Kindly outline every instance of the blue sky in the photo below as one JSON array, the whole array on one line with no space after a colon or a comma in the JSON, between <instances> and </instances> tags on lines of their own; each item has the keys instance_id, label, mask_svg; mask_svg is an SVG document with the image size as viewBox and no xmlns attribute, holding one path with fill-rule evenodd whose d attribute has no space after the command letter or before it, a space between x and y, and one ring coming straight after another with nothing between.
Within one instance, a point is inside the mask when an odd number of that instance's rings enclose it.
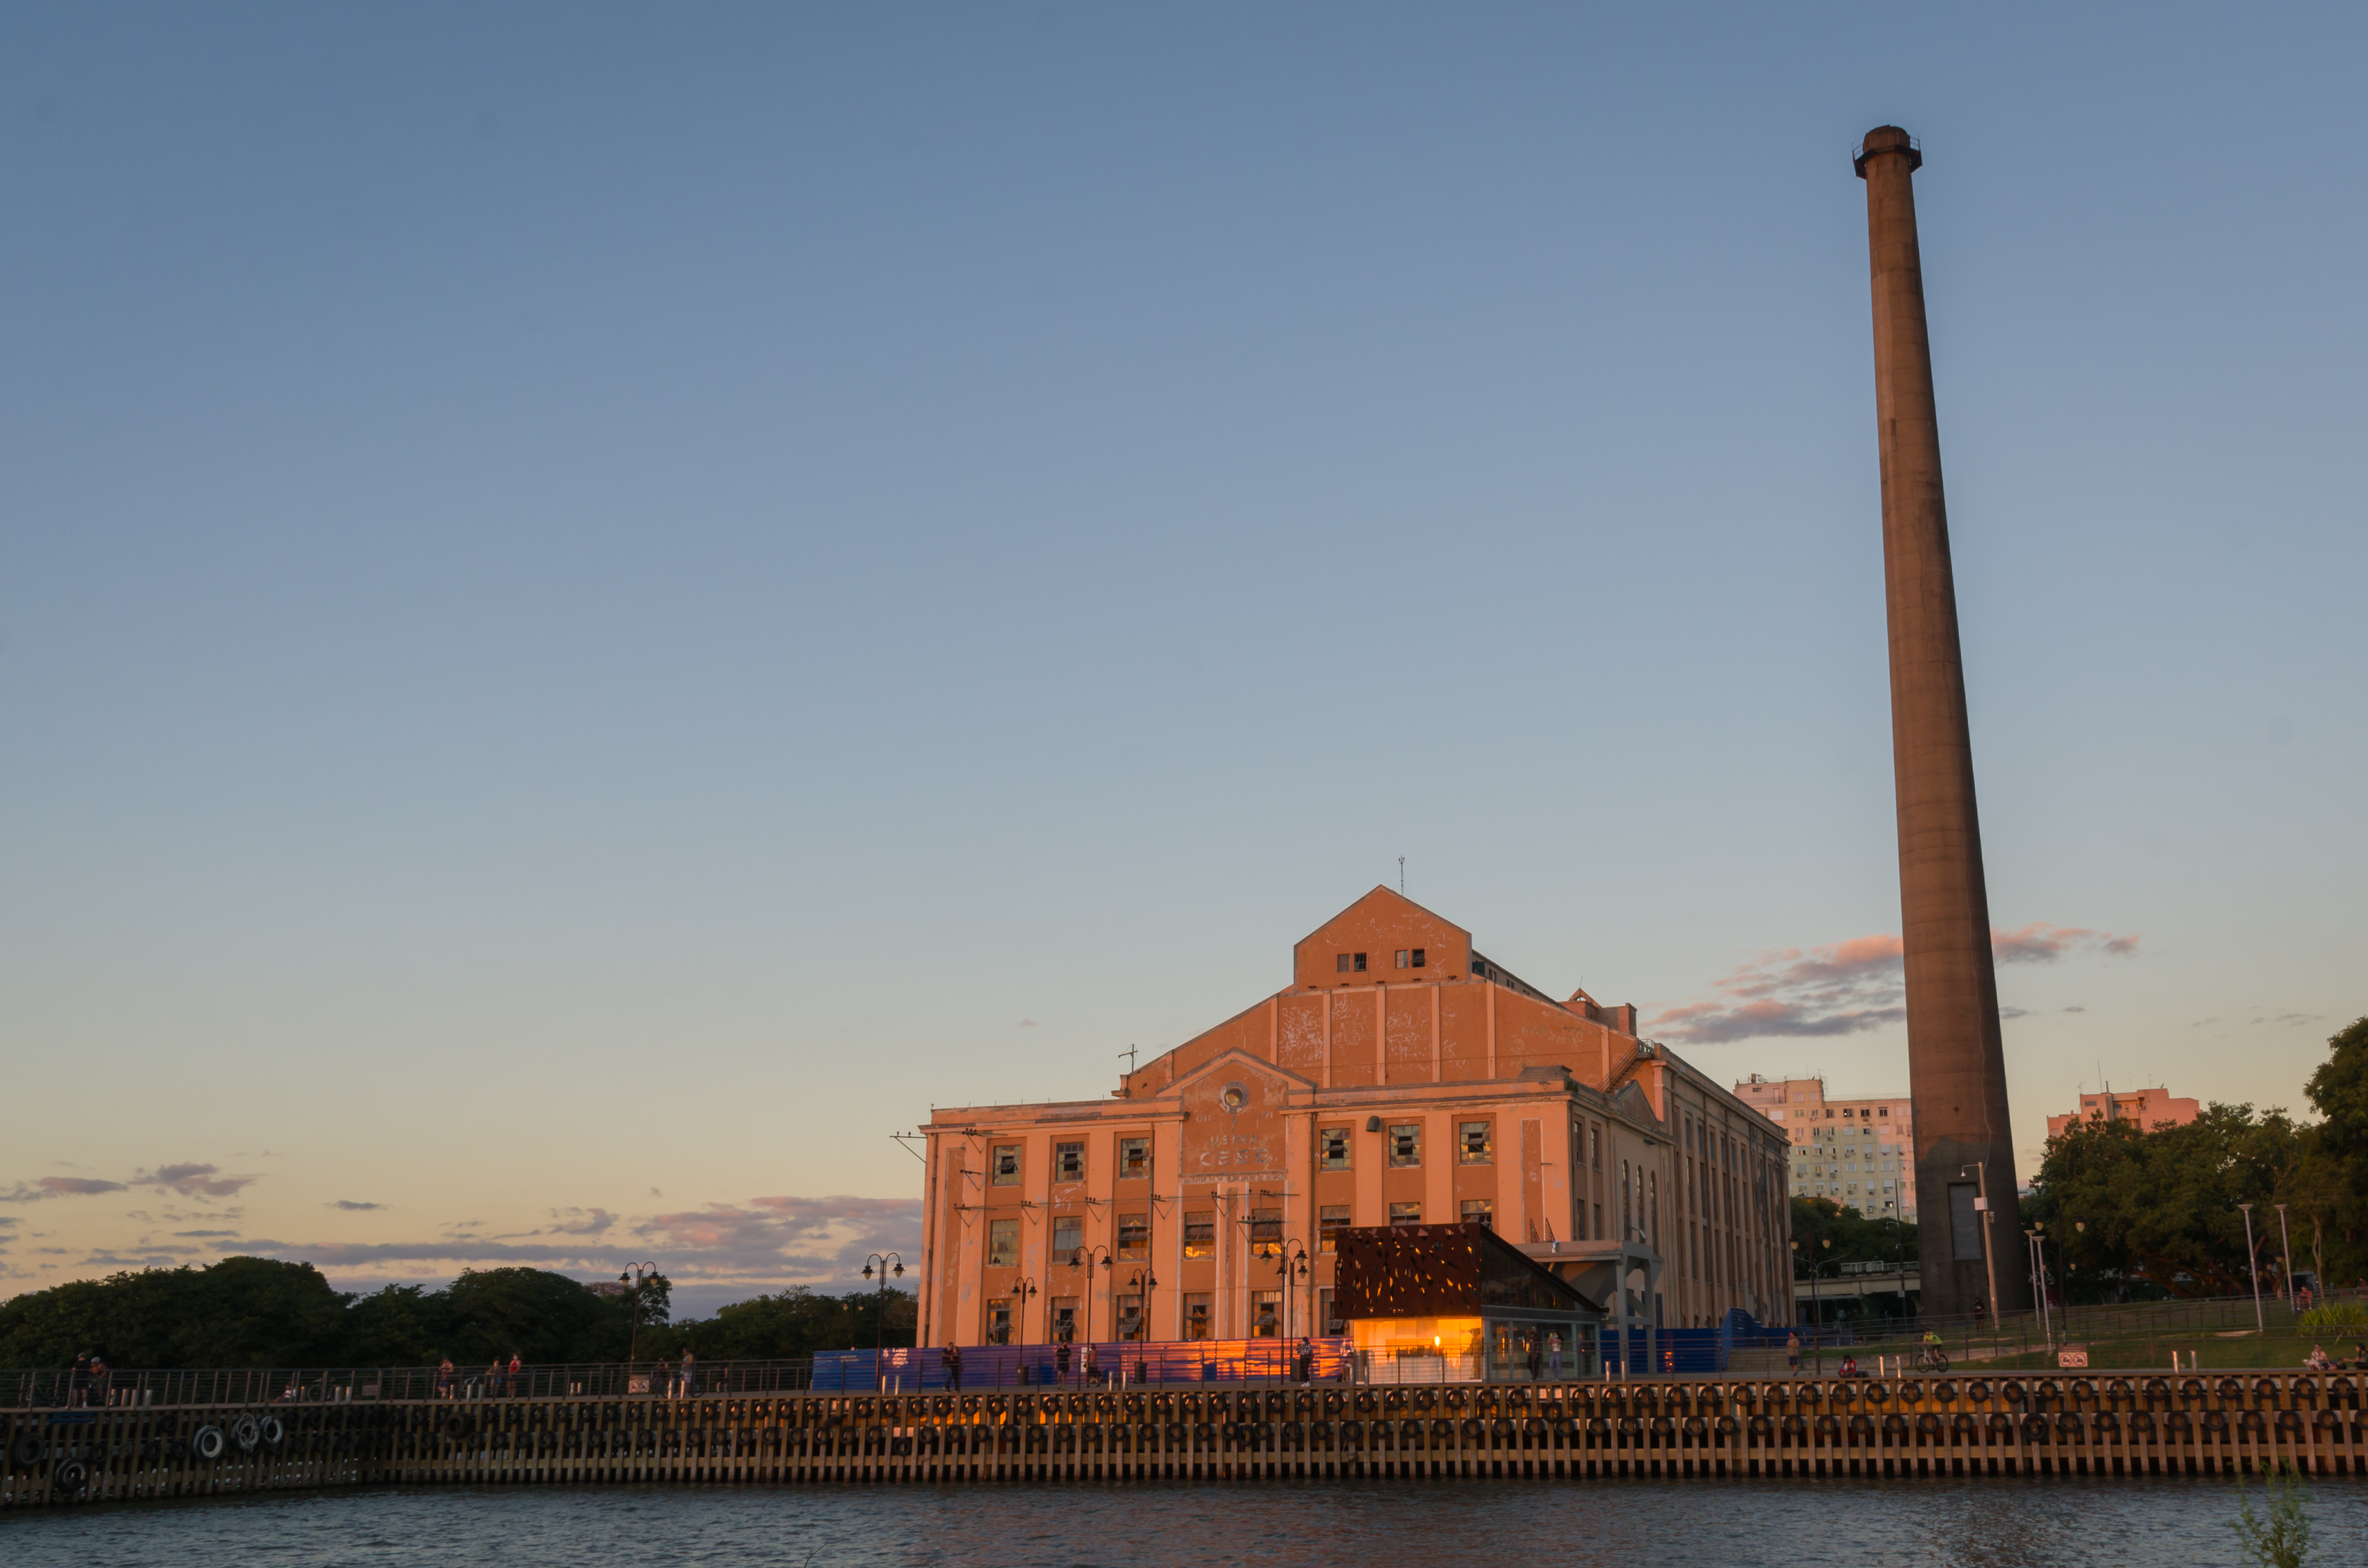
<instances>
[{"instance_id":1,"label":"blue sky","mask_svg":"<svg viewBox=\"0 0 2368 1568\"><path fill-rule=\"evenodd\" d=\"M1286 982L1289 943L1406 861L1407 888L1534 983L1637 1004L1714 1074L1827 1072L1838 1091L1903 1091L1906 1062L1878 939L1897 929L1862 204L1848 151L1875 123L1912 130L1994 917L2021 942L2001 973L2019 1141L2099 1079L2299 1108L2299 1083L2362 1001L2361 571L2362 19L2356 8L1990 7L1868 18L1843 8L570 6L15 8L0 28L0 1015L16 1119L0 1179L0 1290L243 1248L316 1257L349 1284L514 1258L590 1271L659 1255L696 1307L790 1279L842 1285L869 1246L905 1238L918 1167L886 1137L941 1103L1101 1095L1124 1048L1172 1045ZM1701 1025L1746 994L1784 1001L1774 1036Z\"/></svg>"}]
</instances>

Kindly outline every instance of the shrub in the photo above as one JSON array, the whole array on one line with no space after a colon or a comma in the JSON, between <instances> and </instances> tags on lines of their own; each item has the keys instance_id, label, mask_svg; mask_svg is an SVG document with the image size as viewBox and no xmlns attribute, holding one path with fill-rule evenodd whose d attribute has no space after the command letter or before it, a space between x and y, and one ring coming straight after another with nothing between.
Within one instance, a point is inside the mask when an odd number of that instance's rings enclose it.
<instances>
[{"instance_id":1,"label":"shrub","mask_svg":"<svg viewBox=\"0 0 2368 1568\"><path fill-rule=\"evenodd\" d=\"M2368 1329L2368 1306L2358 1302L2339 1302L2316 1306L2301 1315L2299 1322L2304 1330L2360 1327Z\"/></svg>"}]
</instances>

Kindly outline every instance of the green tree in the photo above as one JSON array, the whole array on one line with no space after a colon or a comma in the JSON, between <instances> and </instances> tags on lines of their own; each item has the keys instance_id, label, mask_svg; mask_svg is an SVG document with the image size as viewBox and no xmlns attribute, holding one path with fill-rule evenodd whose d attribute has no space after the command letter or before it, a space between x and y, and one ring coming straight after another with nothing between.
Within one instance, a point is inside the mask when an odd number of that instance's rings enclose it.
<instances>
[{"instance_id":1,"label":"green tree","mask_svg":"<svg viewBox=\"0 0 2368 1568\"><path fill-rule=\"evenodd\" d=\"M2218 1295L2241 1293L2251 1288L2241 1202L2270 1205L2299 1176L2304 1153L2303 1133L2281 1108L2257 1114L2251 1106L2214 1103L2191 1125L2143 1131L2132 1121L2084 1119L2050 1139L2023 1217L2039 1227L2081 1295L2112 1299L2126 1294ZM2255 1210L2253 1260L2271 1272L2278 1256L2273 1227L2263 1207Z\"/></svg>"}]
</instances>

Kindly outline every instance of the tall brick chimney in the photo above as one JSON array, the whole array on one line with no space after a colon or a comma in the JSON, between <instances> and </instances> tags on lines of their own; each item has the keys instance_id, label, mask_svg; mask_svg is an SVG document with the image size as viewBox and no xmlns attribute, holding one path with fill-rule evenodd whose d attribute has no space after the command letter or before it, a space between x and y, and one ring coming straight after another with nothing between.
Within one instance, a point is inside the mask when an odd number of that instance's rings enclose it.
<instances>
[{"instance_id":1,"label":"tall brick chimney","mask_svg":"<svg viewBox=\"0 0 2368 1568\"><path fill-rule=\"evenodd\" d=\"M1914 1108L1923 1309L1930 1315L2019 1309L2029 1304L1964 687L1946 516L1912 176L1923 161L1916 142L1896 126L1870 131L1853 160L1867 194L1911 1100Z\"/></svg>"}]
</instances>

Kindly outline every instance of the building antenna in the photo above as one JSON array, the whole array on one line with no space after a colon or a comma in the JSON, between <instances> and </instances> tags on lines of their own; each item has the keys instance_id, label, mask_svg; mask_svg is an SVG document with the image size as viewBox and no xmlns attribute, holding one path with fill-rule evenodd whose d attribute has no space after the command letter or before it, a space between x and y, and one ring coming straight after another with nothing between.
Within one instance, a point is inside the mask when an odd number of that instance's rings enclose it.
<instances>
[{"instance_id":1,"label":"building antenna","mask_svg":"<svg viewBox=\"0 0 2368 1568\"><path fill-rule=\"evenodd\" d=\"M1129 1069L1130 1076L1135 1070L1135 1060L1137 1053L1137 1047L1131 1045L1124 1051L1113 1054L1125 1056L1129 1062Z\"/></svg>"},{"instance_id":2,"label":"building antenna","mask_svg":"<svg viewBox=\"0 0 2368 1568\"><path fill-rule=\"evenodd\" d=\"M1406 892L1406 877L1405 873L1406 857L1400 855L1398 861L1400 871L1400 890L1403 897Z\"/></svg>"}]
</instances>

